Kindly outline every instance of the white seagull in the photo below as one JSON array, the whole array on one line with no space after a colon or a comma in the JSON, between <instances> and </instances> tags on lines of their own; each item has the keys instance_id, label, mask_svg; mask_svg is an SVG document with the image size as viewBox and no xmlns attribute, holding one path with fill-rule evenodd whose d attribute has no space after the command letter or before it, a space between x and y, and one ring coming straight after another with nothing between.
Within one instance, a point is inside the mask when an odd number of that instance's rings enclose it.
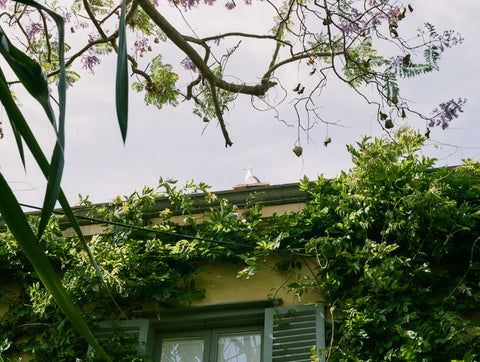
<instances>
[{"instance_id":1,"label":"white seagull","mask_svg":"<svg viewBox=\"0 0 480 362\"><path fill-rule=\"evenodd\" d=\"M247 171L247 173L245 177L245 183L248 185L257 184L261 183L259 179L255 176L253 175L251 167L245 167L247 168L242 169Z\"/></svg>"}]
</instances>

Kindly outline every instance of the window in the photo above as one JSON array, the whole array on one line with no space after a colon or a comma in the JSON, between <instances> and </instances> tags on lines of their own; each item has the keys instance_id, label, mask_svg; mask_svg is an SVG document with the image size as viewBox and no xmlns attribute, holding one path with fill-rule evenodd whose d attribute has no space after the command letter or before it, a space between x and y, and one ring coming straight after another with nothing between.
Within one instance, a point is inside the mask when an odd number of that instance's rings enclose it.
<instances>
[{"instance_id":1,"label":"window","mask_svg":"<svg viewBox=\"0 0 480 362\"><path fill-rule=\"evenodd\" d=\"M322 303L307 305L283 307L272 307L272 301L254 301L182 308L146 313L152 319L141 319L114 323L104 322L99 324L102 335L97 334L99 338L113 336L115 331L122 330L132 338L138 338L138 355L150 355L155 362L273 362L310 361L312 346L318 351L325 347L324 323L324 312ZM148 343L149 349L144 347Z\"/></svg>"},{"instance_id":2,"label":"window","mask_svg":"<svg viewBox=\"0 0 480 362\"><path fill-rule=\"evenodd\" d=\"M158 336L156 346L159 346L160 352L160 358L154 359L163 362L178 362L189 361L200 362L207 361L230 362L260 362L262 350L262 330L243 329L210 329L212 330L194 331L188 331L175 335L162 334Z\"/></svg>"}]
</instances>

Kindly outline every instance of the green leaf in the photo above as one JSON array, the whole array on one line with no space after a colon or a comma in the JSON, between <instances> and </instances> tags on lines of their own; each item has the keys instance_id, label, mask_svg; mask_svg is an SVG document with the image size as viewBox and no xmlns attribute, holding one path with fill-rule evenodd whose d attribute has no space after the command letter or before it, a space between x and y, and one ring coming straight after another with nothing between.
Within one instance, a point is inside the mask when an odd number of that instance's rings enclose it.
<instances>
[{"instance_id":1,"label":"green leaf","mask_svg":"<svg viewBox=\"0 0 480 362\"><path fill-rule=\"evenodd\" d=\"M126 5L126 0L123 0L122 3L120 20L119 25L119 32L117 65L116 82L116 105L117 117L122 135L123 141L125 143L127 134L128 118L128 77L127 60L126 37L125 11Z\"/></svg>"},{"instance_id":2,"label":"green leaf","mask_svg":"<svg viewBox=\"0 0 480 362\"><path fill-rule=\"evenodd\" d=\"M49 292L53 297L60 308L89 344L97 350L105 360L111 361L110 357L105 353L80 315L75 306L71 301L66 292L50 262L37 240L19 204L4 177L0 173L0 193L2 196L0 199L0 213L5 221L22 250L34 268L38 276Z\"/></svg>"},{"instance_id":3,"label":"green leaf","mask_svg":"<svg viewBox=\"0 0 480 362\"><path fill-rule=\"evenodd\" d=\"M56 128L55 116L49 100L50 96L48 90L47 78L44 70L38 63L22 52L11 43L1 26L0 27L0 52L4 57L22 84L26 89L43 107L52 125Z\"/></svg>"},{"instance_id":4,"label":"green leaf","mask_svg":"<svg viewBox=\"0 0 480 362\"><path fill-rule=\"evenodd\" d=\"M15 125L35 159L40 168L46 177L49 174L50 166L38 143L13 98L7 85L3 80L2 74L0 69L0 100L4 106L8 117L12 125ZM83 246L86 250L91 262L94 266L109 294L113 301L113 299L100 270L91 252L88 247L79 225L62 190L60 189L58 198L72 226L78 234ZM2 196L0 202L3 201L3 193ZM8 226L10 227L7 219L6 221ZM115 300L114 303L119 308Z\"/></svg>"},{"instance_id":5,"label":"green leaf","mask_svg":"<svg viewBox=\"0 0 480 362\"><path fill-rule=\"evenodd\" d=\"M63 18L59 15L42 5L32 0L15 0L15 1L44 11L51 16L57 25L59 36L59 80L58 84L59 102L59 115L58 130L55 124L55 119L49 103L48 87L45 78L45 74L40 66L32 64L33 60L19 51L14 52L16 63L16 69L12 67L15 71L19 79L26 88L40 103L44 108L57 133L57 137L47 178L47 186L38 233L38 239L40 239L51 215L60 191L60 186L64 165L65 123L66 91L65 57L64 59L65 47L64 39L65 35Z\"/></svg>"},{"instance_id":6,"label":"green leaf","mask_svg":"<svg viewBox=\"0 0 480 362\"><path fill-rule=\"evenodd\" d=\"M10 122L15 139L16 140L17 146L23 166L26 167L25 158L23 147L22 138L15 125L13 122ZM1 68L0 69L0 81L2 81L6 86L7 82L7 81Z\"/></svg>"},{"instance_id":7,"label":"green leaf","mask_svg":"<svg viewBox=\"0 0 480 362\"><path fill-rule=\"evenodd\" d=\"M56 122L54 113L50 104L48 86L43 68L32 59L15 47L11 43L1 27L0 28L0 52L4 57L15 73L22 84L33 97L41 104L45 111L57 134L57 142L54 149L49 175L47 177L48 181L41 221L39 227L38 238L40 239L46 226L57 199L64 165L63 154L64 132L61 133L56 131ZM21 140L21 133L18 132L14 122L11 122L18 148L23 162L24 162L23 146Z\"/></svg>"}]
</instances>

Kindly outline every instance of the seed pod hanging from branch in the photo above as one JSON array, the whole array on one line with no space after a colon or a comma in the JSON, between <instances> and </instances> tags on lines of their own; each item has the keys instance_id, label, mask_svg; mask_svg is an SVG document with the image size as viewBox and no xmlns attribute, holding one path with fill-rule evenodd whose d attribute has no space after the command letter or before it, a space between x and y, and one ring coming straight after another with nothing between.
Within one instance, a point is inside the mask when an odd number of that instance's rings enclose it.
<instances>
[{"instance_id":1,"label":"seed pod hanging from branch","mask_svg":"<svg viewBox=\"0 0 480 362\"><path fill-rule=\"evenodd\" d=\"M296 156L299 157L301 156L303 152L303 148L300 146L295 146L292 151L293 151Z\"/></svg>"},{"instance_id":2,"label":"seed pod hanging from branch","mask_svg":"<svg viewBox=\"0 0 480 362\"><path fill-rule=\"evenodd\" d=\"M385 122L385 127L386 129L390 129L394 127L394 125L391 119L387 119Z\"/></svg>"}]
</instances>

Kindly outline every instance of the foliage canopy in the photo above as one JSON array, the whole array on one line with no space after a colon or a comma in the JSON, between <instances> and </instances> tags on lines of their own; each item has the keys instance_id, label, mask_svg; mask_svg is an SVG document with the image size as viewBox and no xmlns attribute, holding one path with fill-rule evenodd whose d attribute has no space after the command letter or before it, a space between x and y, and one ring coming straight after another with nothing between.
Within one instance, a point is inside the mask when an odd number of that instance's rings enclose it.
<instances>
[{"instance_id":1,"label":"foliage canopy","mask_svg":"<svg viewBox=\"0 0 480 362\"><path fill-rule=\"evenodd\" d=\"M43 251L62 236L52 231L55 227L49 220L56 202L60 203L77 234L79 243L109 298L115 303L123 288L111 290L108 285L117 283L111 276L122 264L108 267L95 262L96 244L87 243L60 186L64 164L66 87L80 77L70 66L78 59L86 70L93 72L102 55L117 51L116 101L119 126L125 142L128 126L128 65L136 78L134 89L145 93L146 103L160 107L188 100L194 102L194 112L208 122L216 117L227 147L232 145L224 120L230 104L240 95L250 96L278 112L269 91L276 88L285 94L279 102L293 104L298 129L308 130L317 121L324 122L315 105L316 95L322 91L330 74L352 87L360 96L376 107L377 120L384 130L389 130L409 114L416 114L427 121L429 127L438 126L446 127L462 110L465 99L444 101L429 116L419 114L400 92L399 80L438 70L438 61L445 49L462 42L462 38L452 31L437 32L433 25L427 23L413 40L407 41L401 26L402 20L414 9L388 0L326 0L322 2L288 0L279 5L268 1L274 16L273 28L262 33L230 32L203 37L182 34L164 15L166 3L146 0L123 0L120 4L110 1L75 0L67 6L56 2L43 5L33 0L15 0L11 2L0 1L0 21L10 29L7 33L0 27L0 52L15 75L15 80L8 80L0 68L0 100L6 111L22 162L25 166L24 144L29 149L48 182L41 216L34 228L30 225L5 178L0 173L0 212L10 230L2 247L9 262L18 265L11 256L17 256L14 239L36 271L33 275L23 260L20 278L39 278L59 307L81 334L107 361L111 359L100 347L71 300L80 298L63 287L52 265L65 267L68 253L78 247L66 240L63 248L65 259L49 261L54 255ZM230 207L226 202L220 211L211 211L219 220L217 224L189 225L191 232L220 234L227 239L244 237L253 243L261 255L289 239L288 233L275 234L275 229L263 231L258 210L251 212L257 217L247 227L234 218L234 212L224 214ZM367 212L355 211L355 205L343 198L353 191L343 184L348 178L331 186L338 192L328 197L339 203L337 216L329 215L340 230L325 228L319 242L341 230L354 230L342 218L351 212L352 220L361 222L362 228L377 227L382 237L375 245L386 242L404 227L421 225L398 220L384 231L380 222ZM21 84L43 108L54 132L53 152L49 162L11 93L11 85ZM227 64L236 54L241 42L250 40L268 43L272 50L264 71L255 82L249 83L229 74ZM149 64L142 64L141 58L162 41L187 55L181 64L197 76L184 87L178 85L179 73L176 67L165 62L161 49ZM191 250L193 258L241 258L253 272L260 256L240 255L221 249L198 254L198 240L164 249L175 255L175 250ZM278 75L280 69L293 64L298 65L303 81L290 91ZM88 40L78 50L65 39L65 22L70 24L70 33L88 33ZM182 12L189 11L201 4L200 0L170 1L171 6ZM57 83L58 111L53 110L48 83ZM384 49L381 43L396 44L395 55L380 54ZM38 283L28 287L33 296L45 295ZM41 298L35 306L36 313L48 304L48 298ZM432 197L427 206L436 205L448 215L448 202L441 208ZM7 333L1 349L9 349L11 335ZM384 184L379 188L386 198L393 196ZM228 0L224 4L229 11L236 7L236 2ZM123 231L113 238L125 241L127 233ZM351 149L354 159L363 160L364 156ZM131 49L127 38L133 34L136 38ZM165 296L177 298L181 295L172 290ZM418 208L422 204L412 196L409 200ZM360 194L363 204L374 197ZM176 276L191 278L187 269ZM373 96L365 92L366 86L373 86ZM293 151L300 156L302 149L298 144ZM396 220L398 210L386 215ZM363 234L358 229L347 240ZM306 247L292 240L291 247ZM204 4L213 5L217 0L205 0ZM471 290L459 283L458 290ZM360 180L369 181L366 173ZM355 220L357 214L366 219ZM418 353L416 349L404 353ZM281 218L277 222L290 222ZM365 142L359 149L367 148ZM377 182L386 180L371 178Z\"/></svg>"},{"instance_id":2,"label":"foliage canopy","mask_svg":"<svg viewBox=\"0 0 480 362\"><path fill-rule=\"evenodd\" d=\"M404 129L395 134L395 140L366 139L349 148L355 167L335 180L301 180L300 187L311 196L304 210L263 218L260 205L253 205L243 214L227 200L217 200L206 185L190 183L180 189L173 180L160 180L159 189L146 188L127 197L115 199L109 207L91 210L102 219L144 227L148 224L148 210L158 197L169 197L172 207L162 212L165 221L152 230L188 235L193 239L115 226L102 234L94 236L88 244L116 300L128 317L147 300L155 300L161 305L188 303L202 297L205 291L195 287L195 276L206 269L209 262L245 263L244 277L254 273L269 254L281 250L286 259L276 265L279 270L301 267L305 252L317 261L313 281L288 285L292 293L303 294L314 288L321 288L331 315L327 322L327 351L330 361L360 361L383 360L428 361L473 360L480 358L480 328L478 324L480 261L479 253L480 207L480 165L472 160L453 168L435 168L435 160L421 156L419 151L425 137ZM2 319L0 331L2 357L8 361L21 351L33 351L39 359L61 360L85 355L86 345L63 317L20 252L12 235L7 231L1 235L0 252L1 283L20 280L23 292L14 293L2 288L2 301L9 309ZM114 318L107 295L78 238L64 238L56 218L51 220L43 243L51 262L63 276L63 282L70 296L88 320ZM208 220L199 221L189 216L193 210L191 192L203 192L209 205ZM173 211L185 214L186 223L181 225L169 221ZM204 239L252 246L253 250L218 244ZM62 338L49 333L55 329Z\"/></svg>"},{"instance_id":3,"label":"foliage canopy","mask_svg":"<svg viewBox=\"0 0 480 362\"><path fill-rule=\"evenodd\" d=\"M195 113L206 122L218 120L227 147L232 144L225 122L233 103L240 96L251 97L254 108L274 110L277 118L304 130L319 122L329 123L336 122L323 117L317 105L328 80L336 78L353 90L373 106L380 126L388 130L408 116L424 118L429 127L439 126L446 128L461 111L465 100L461 98L446 100L430 114L420 114L399 87L402 80L439 70L439 60L446 50L462 42L463 38L451 29L438 31L431 23L412 25L410 21L415 5L387 0L343 0L307 1L287 0L279 2L246 1L138 0L120 2L76 0L66 4L58 2L48 5L65 19L68 29L66 49L67 80L70 86L81 77L73 64L78 61L83 69L92 73L106 55L117 52L120 59L123 93L127 91L127 61L133 78L133 89L144 94L145 102L160 108L189 100ZM59 71L58 40L47 15L30 6L22 6L14 2L2 4L6 11L2 20L7 23L24 51L46 69L50 82L55 81ZM242 6L251 13L262 12L264 26L254 30L236 26L234 19ZM213 34L210 26L193 15L199 8L208 8L212 15L225 21L218 21ZM256 64L246 59L245 51L259 48L272 50L257 55ZM288 73L297 71L299 83L292 84ZM120 121L122 136L126 137L126 120ZM178 62L179 54L185 58ZM124 108L121 117L129 110ZM291 105L284 108L280 104ZM420 26L418 31L411 30Z\"/></svg>"}]
</instances>

